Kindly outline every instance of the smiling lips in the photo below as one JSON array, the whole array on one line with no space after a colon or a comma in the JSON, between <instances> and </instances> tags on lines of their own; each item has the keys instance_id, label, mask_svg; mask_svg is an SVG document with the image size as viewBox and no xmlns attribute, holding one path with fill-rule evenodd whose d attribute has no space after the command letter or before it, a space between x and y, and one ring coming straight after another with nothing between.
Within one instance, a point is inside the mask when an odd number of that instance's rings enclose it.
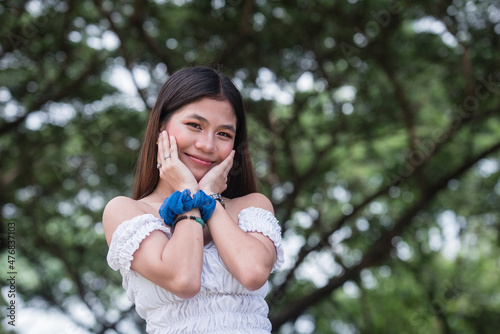
<instances>
[{"instance_id":1,"label":"smiling lips","mask_svg":"<svg viewBox=\"0 0 500 334\"><path fill-rule=\"evenodd\" d=\"M200 165L207 166L209 166L213 164L213 161L210 160L206 158L197 156L190 155L186 153L187 156L194 162Z\"/></svg>"}]
</instances>

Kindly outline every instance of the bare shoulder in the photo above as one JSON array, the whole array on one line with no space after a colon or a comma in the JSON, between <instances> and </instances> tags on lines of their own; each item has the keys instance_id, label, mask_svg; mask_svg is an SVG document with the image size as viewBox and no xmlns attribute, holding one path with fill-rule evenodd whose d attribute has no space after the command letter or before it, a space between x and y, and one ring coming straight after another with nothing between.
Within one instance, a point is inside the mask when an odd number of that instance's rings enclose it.
<instances>
[{"instance_id":1,"label":"bare shoulder","mask_svg":"<svg viewBox=\"0 0 500 334\"><path fill-rule=\"evenodd\" d=\"M143 204L138 201L132 199L124 196L118 196L109 201L104 209L103 216L103 225L105 234L108 244L110 243L112 235L118 226L123 222L131 219L139 215L147 213L145 209Z\"/></svg>"},{"instance_id":2,"label":"bare shoulder","mask_svg":"<svg viewBox=\"0 0 500 334\"><path fill-rule=\"evenodd\" d=\"M260 193L253 193L237 198L231 199L231 211L239 213L240 211L249 207L255 207L264 209L274 214L273 206L270 200L264 195Z\"/></svg>"}]
</instances>

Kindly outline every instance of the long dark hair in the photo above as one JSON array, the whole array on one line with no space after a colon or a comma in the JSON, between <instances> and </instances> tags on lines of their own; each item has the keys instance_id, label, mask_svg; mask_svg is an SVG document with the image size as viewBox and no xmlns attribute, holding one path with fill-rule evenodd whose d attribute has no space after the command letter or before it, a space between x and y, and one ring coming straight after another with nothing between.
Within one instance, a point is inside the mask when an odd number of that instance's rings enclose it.
<instances>
[{"instance_id":1,"label":"long dark hair","mask_svg":"<svg viewBox=\"0 0 500 334\"><path fill-rule=\"evenodd\" d=\"M150 114L148 124L136 167L136 173L133 194L133 198L137 200L145 197L153 192L159 181L159 173L156 168L157 158L157 147L156 143L161 126L167 122L175 111L184 106L205 97L221 101L229 101L237 118L236 131L234 146L235 153L233 166L228 176L227 188L222 195L229 198L239 197L257 191L256 180L248 148L247 131L245 111L241 94L232 81L225 75L211 68L205 67L190 67L179 70L170 76L160 90L157 100Z\"/></svg>"}]
</instances>

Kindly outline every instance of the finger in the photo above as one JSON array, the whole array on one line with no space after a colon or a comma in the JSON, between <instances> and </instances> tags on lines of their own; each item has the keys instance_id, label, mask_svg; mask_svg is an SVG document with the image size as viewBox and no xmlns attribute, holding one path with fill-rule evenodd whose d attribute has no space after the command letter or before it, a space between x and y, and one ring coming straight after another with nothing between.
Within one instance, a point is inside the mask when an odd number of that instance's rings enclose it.
<instances>
[{"instance_id":1,"label":"finger","mask_svg":"<svg viewBox=\"0 0 500 334\"><path fill-rule=\"evenodd\" d=\"M224 169L224 173L227 175L232 167L233 163L234 155L235 155L235 151L233 149L232 151L228 156L223 162L224 165L225 163Z\"/></svg>"},{"instance_id":2,"label":"finger","mask_svg":"<svg viewBox=\"0 0 500 334\"><path fill-rule=\"evenodd\" d=\"M224 174L227 175L227 174L231 168L233 163L234 151L232 151L224 160L220 165Z\"/></svg>"},{"instance_id":3,"label":"finger","mask_svg":"<svg viewBox=\"0 0 500 334\"><path fill-rule=\"evenodd\" d=\"M174 159L178 160L178 154L176 140L174 136L170 136L170 146L169 153L171 154L171 158Z\"/></svg>"},{"instance_id":4,"label":"finger","mask_svg":"<svg viewBox=\"0 0 500 334\"><path fill-rule=\"evenodd\" d=\"M161 148L159 148L159 155L160 163L166 163L168 159L169 158L165 159L170 153L170 145L168 133L164 130L165 131L162 131L160 135L161 137L160 141L161 145Z\"/></svg>"},{"instance_id":5,"label":"finger","mask_svg":"<svg viewBox=\"0 0 500 334\"><path fill-rule=\"evenodd\" d=\"M157 159L157 163L162 163L161 159L163 151L163 145L164 147L163 140L162 132L161 131L158 135L158 144Z\"/></svg>"}]
</instances>

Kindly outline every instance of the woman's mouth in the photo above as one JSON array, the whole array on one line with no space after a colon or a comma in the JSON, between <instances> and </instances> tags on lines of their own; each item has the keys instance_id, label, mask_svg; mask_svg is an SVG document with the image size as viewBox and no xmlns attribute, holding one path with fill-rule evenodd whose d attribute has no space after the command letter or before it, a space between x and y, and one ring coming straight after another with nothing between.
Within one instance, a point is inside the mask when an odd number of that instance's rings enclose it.
<instances>
[{"instance_id":1,"label":"woman's mouth","mask_svg":"<svg viewBox=\"0 0 500 334\"><path fill-rule=\"evenodd\" d=\"M186 155L190 160L199 165L206 166L211 166L213 163L214 162L209 159L204 157L199 156L195 156L187 154Z\"/></svg>"}]
</instances>

